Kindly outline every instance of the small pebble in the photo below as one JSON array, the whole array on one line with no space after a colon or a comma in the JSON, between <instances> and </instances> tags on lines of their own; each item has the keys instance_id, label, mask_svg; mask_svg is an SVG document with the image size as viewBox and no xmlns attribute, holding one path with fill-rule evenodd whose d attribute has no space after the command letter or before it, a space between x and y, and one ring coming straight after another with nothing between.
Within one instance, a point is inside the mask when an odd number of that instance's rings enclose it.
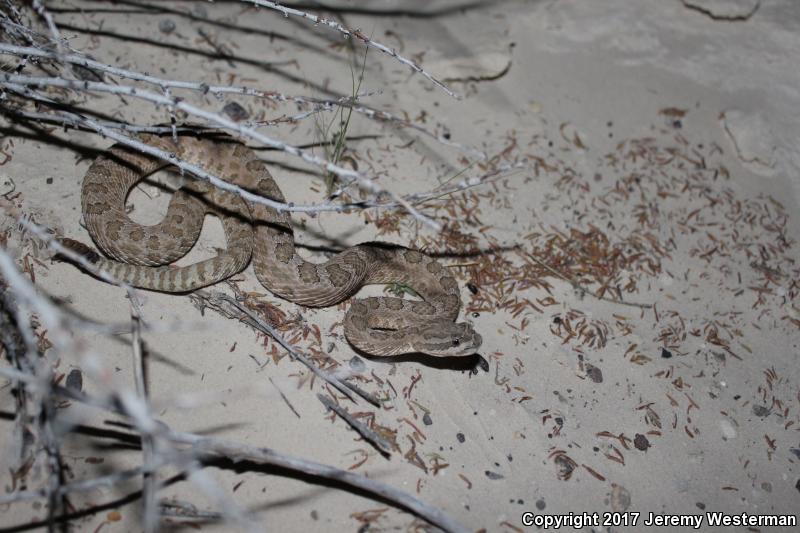
<instances>
[{"instance_id":1,"label":"small pebble","mask_svg":"<svg viewBox=\"0 0 800 533\"><path fill-rule=\"evenodd\" d=\"M601 369L592 365L587 363L586 368L588 377L595 383L603 383L603 375Z\"/></svg>"},{"instance_id":2,"label":"small pebble","mask_svg":"<svg viewBox=\"0 0 800 533\"><path fill-rule=\"evenodd\" d=\"M486 470L485 473L486 477L490 479L491 480L495 480L504 479L504 476L498 473L492 471Z\"/></svg>"},{"instance_id":3,"label":"small pebble","mask_svg":"<svg viewBox=\"0 0 800 533\"><path fill-rule=\"evenodd\" d=\"M429 413L424 413L422 420L423 420L424 425L429 426L433 424L432 418L431 417Z\"/></svg>"},{"instance_id":4,"label":"small pebble","mask_svg":"<svg viewBox=\"0 0 800 533\"><path fill-rule=\"evenodd\" d=\"M77 369L73 369L68 374L65 382L66 388L76 391L80 392L82 389L82 375L81 371Z\"/></svg>"},{"instance_id":5,"label":"small pebble","mask_svg":"<svg viewBox=\"0 0 800 533\"><path fill-rule=\"evenodd\" d=\"M223 108L223 112L233 120L239 122L247 119L249 116L249 112L236 102L228 102Z\"/></svg>"},{"instance_id":6,"label":"small pebble","mask_svg":"<svg viewBox=\"0 0 800 533\"><path fill-rule=\"evenodd\" d=\"M99 73L89 68L74 63L71 67L72 72L80 79L84 81L90 81L94 82L103 81L102 73Z\"/></svg>"},{"instance_id":7,"label":"small pebble","mask_svg":"<svg viewBox=\"0 0 800 533\"><path fill-rule=\"evenodd\" d=\"M349 360L349 364L350 368L356 372L360 373L366 371L366 366L363 360L359 356L354 356Z\"/></svg>"},{"instance_id":8,"label":"small pebble","mask_svg":"<svg viewBox=\"0 0 800 533\"><path fill-rule=\"evenodd\" d=\"M175 22L170 19L163 19L159 22L158 27L159 31L165 34L169 34L173 32L176 28Z\"/></svg>"},{"instance_id":9,"label":"small pebble","mask_svg":"<svg viewBox=\"0 0 800 533\"><path fill-rule=\"evenodd\" d=\"M667 359L672 357L672 353L668 350L666 348L662 348L661 355L661 357Z\"/></svg>"},{"instance_id":10,"label":"small pebble","mask_svg":"<svg viewBox=\"0 0 800 533\"><path fill-rule=\"evenodd\" d=\"M457 433L456 437L460 444L465 442L465 436L463 433L459 432L460 433Z\"/></svg>"},{"instance_id":11,"label":"small pebble","mask_svg":"<svg viewBox=\"0 0 800 533\"><path fill-rule=\"evenodd\" d=\"M650 446L649 441L645 435L640 434L636 434L634 440L634 445L638 450L642 451L646 451Z\"/></svg>"}]
</instances>

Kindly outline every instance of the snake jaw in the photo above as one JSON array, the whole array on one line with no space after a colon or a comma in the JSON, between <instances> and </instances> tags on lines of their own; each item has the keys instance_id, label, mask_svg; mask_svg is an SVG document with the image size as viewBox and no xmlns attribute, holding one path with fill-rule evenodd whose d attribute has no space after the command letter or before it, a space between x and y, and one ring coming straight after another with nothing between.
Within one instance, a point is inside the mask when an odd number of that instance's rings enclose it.
<instances>
[{"instance_id":1,"label":"snake jaw","mask_svg":"<svg viewBox=\"0 0 800 533\"><path fill-rule=\"evenodd\" d=\"M423 330L422 337L426 340L415 347L419 352L440 357L452 357L474 355L482 344L482 337L467 323L445 323L433 323Z\"/></svg>"}]
</instances>

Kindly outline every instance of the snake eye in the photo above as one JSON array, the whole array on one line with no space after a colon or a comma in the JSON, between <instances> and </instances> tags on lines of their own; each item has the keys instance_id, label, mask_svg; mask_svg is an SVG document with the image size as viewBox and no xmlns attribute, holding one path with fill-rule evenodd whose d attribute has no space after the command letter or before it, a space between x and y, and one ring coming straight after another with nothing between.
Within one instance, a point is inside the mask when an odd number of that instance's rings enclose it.
<instances>
[{"instance_id":1,"label":"snake eye","mask_svg":"<svg viewBox=\"0 0 800 533\"><path fill-rule=\"evenodd\" d=\"M452 344L455 348L455 346L459 346L460 342L459 339L454 339L452 340Z\"/></svg>"}]
</instances>

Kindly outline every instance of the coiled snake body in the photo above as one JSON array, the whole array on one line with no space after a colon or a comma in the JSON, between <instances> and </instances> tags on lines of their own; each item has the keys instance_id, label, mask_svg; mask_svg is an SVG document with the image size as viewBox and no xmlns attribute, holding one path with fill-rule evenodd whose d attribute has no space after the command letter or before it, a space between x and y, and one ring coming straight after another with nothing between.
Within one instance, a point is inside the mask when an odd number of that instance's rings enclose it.
<instances>
[{"instance_id":1,"label":"coiled snake body","mask_svg":"<svg viewBox=\"0 0 800 533\"><path fill-rule=\"evenodd\" d=\"M116 144L90 166L82 185L82 209L86 226L94 241L110 259L103 258L86 245L68 238L60 241L121 281L137 287L166 292L186 292L218 282L244 269L251 258L257 279L275 295L308 307L327 307L348 299L364 285L395 282L410 286L423 300L412 300L390 297L372 297L354 301L345 316L344 329L349 343L368 354L382 356L419 352L442 357L475 354L483 339L466 323L456 323L461 304L457 282L438 261L416 250L377 243L360 244L344 250L322 264L309 263L297 254L288 214L263 205L249 202L196 179L174 193L163 221L147 227L131 221L124 210L129 190L144 177L167 165L161 161ZM250 191L283 203L285 198L262 161L250 149L232 139L180 136L177 145L172 139L144 134L141 139ZM191 249L198 238L206 212L219 216L226 236L227 249L215 257L183 267L168 266Z\"/></svg>"}]
</instances>

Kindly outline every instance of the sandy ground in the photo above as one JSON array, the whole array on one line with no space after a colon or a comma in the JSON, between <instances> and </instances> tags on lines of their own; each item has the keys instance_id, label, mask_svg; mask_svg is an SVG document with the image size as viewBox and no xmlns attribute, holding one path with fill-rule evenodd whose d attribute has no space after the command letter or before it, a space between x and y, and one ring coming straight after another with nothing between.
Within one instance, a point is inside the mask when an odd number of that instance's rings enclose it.
<instances>
[{"instance_id":1,"label":"sandy ground","mask_svg":"<svg viewBox=\"0 0 800 533\"><path fill-rule=\"evenodd\" d=\"M178 322L177 331L147 333L150 395L158 417L176 430L199 432L287 452L385 481L445 510L470 530L520 531L523 512L546 515L627 512L584 531L665 531L672 528L642 525L649 514L702 515L704 530L745 531L746 526L711 528L704 513L787 515L800 509L800 394L798 279L800 84L800 4L791 0L748 2L697 2L693 9L676 0L517 2L340 2L342 21L416 59L465 97L457 102L386 55L368 53L362 90L381 90L364 101L489 155L491 165L516 164L518 168L462 195L428 204L425 212L451 225L447 240L403 216L379 212L297 218L297 239L308 258L324 260L318 247L338 248L374 238L439 251L461 281L467 316L483 336L484 367L420 357L387 362L355 356L340 330L343 307L311 311L272 297L246 269L233 283L262 309L271 309L297 347L358 376L361 386L385 400L382 408L342 401L342 405L391 439L397 448L387 460L338 419L328 414L315 394L332 394L281 350L242 324L208 310L201 316L188 297L142 292L144 317L151 324ZM105 61L170 78L251 85L288 94L345 95L352 91L349 51L338 34L238 2L180 2L132 2L48 2L58 24L73 46ZM267 530L411 530L425 523L380 501L273 473L210 467L203 471ZM65 236L89 240L80 222L80 181L94 155L111 143L87 133L41 132L6 123L2 147L12 158L0 170L17 185L13 205ZM347 134L379 136L349 141L347 155L398 194L430 189L459 172L478 177L489 169L456 147L357 116ZM124 292L34 251L29 244L12 249L43 258L32 265L40 289L92 320L126 323L130 311ZM138 480L70 497L75 510L106 506L72 521L78 531L128 531L141 529ZM101 365L90 370L86 359L58 355L58 373L82 370L86 392L133 385L128 338L78 332ZM68 434L61 443L70 478L82 479L141 464L141 453L102 435ZM295 159L265 150L285 195L294 202L320 201L324 188L317 174ZM104 97L91 106L140 123L163 123L169 116L128 98ZM166 207L168 195L147 184L131 193L132 218L153 223ZM42 500L0 507L0 526L19 531L47 516ZM172 480L160 494L212 512L221 508L195 481ZM252 116L268 119L298 113L293 105L274 106L248 98L204 99L211 111L237 100ZM321 140L313 119L263 129L286 142L305 144ZM208 219L198 249L180 263L207 256L224 243L219 222ZM60 409L65 417L106 430L107 415L73 403ZM30 489L43 483L41 469L32 469L24 480ZM2 387L2 411L14 411L8 385ZM2 440L10 448L11 420L5 416ZM563 277L586 284L589 295L574 289ZM171 527L183 530L192 520L170 519ZM233 526L210 522L203 530L230 530ZM756 527L750 531L793 531L793 527ZM175 23L170 34L158 29L165 19ZM12 480L5 465L0 475L9 490ZM220 59L212 41L230 56Z\"/></svg>"}]
</instances>

